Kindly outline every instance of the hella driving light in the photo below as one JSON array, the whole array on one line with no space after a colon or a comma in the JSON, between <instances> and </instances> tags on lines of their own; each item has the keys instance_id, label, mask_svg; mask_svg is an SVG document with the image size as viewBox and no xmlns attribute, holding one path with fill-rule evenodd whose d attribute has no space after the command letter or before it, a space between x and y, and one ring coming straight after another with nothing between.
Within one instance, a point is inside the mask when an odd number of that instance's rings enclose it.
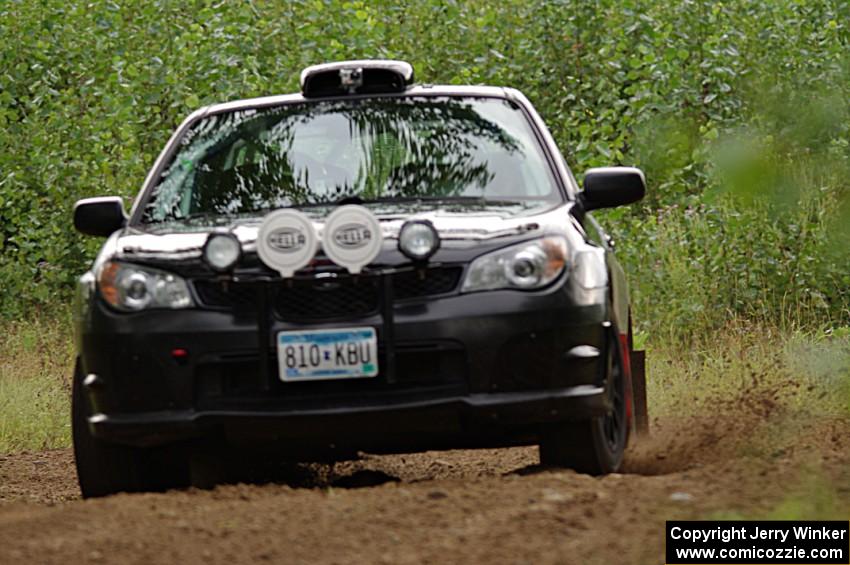
<instances>
[{"instance_id":1,"label":"hella driving light","mask_svg":"<svg viewBox=\"0 0 850 565\"><path fill-rule=\"evenodd\" d=\"M544 287L556 279L564 270L566 266L567 244L565 238L558 236L549 236L540 239L511 246L482 256L474 260L470 266L462 287L463 292L500 289L517 289L530 290Z\"/></svg>"},{"instance_id":2,"label":"hella driving light","mask_svg":"<svg viewBox=\"0 0 850 565\"><path fill-rule=\"evenodd\" d=\"M193 302L186 281L177 275L156 269L111 261L104 264L98 271L98 287L104 300L115 309L126 311L137 311L149 308L178 309L192 306Z\"/></svg>"},{"instance_id":3,"label":"hella driving light","mask_svg":"<svg viewBox=\"0 0 850 565\"><path fill-rule=\"evenodd\" d=\"M406 256L415 261L423 261L428 259L436 252L440 245L440 239L438 234L431 222L424 220L407 221L402 227L400 231L398 243L399 250Z\"/></svg>"},{"instance_id":4,"label":"hella driving light","mask_svg":"<svg viewBox=\"0 0 850 565\"><path fill-rule=\"evenodd\" d=\"M237 263L241 256L241 246L239 240L233 235L229 233L214 233L209 236L203 248L203 258L208 265L215 270L220 272L229 270Z\"/></svg>"}]
</instances>

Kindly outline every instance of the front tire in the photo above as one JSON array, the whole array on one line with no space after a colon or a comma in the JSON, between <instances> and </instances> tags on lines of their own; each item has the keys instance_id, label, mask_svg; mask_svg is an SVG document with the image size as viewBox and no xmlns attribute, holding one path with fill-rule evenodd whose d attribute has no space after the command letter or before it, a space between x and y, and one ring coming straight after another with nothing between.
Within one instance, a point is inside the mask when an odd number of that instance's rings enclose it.
<instances>
[{"instance_id":1,"label":"front tire","mask_svg":"<svg viewBox=\"0 0 850 565\"><path fill-rule=\"evenodd\" d=\"M165 448L149 449L110 444L93 437L89 428L87 418L90 411L83 386L83 375L78 364L75 368L72 386L72 434L76 469L80 488L83 498L101 497L121 492L160 491L188 484L188 464L183 456L174 449Z\"/></svg>"},{"instance_id":2,"label":"front tire","mask_svg":"<svg viewBox=\"0 0 850 565\"><path fill-rule=\"evenodd\" d=\"M539 449L541 465L571 468L579 472L594 475L600 475L617 472L622 462L627 441L628 429L626 414L626 389L622 353L614 331L606 344L605 371L605 389L612 409L605 415L578 422L560 423L545 431L541 439Z\"/></svg>"}]
</instances>

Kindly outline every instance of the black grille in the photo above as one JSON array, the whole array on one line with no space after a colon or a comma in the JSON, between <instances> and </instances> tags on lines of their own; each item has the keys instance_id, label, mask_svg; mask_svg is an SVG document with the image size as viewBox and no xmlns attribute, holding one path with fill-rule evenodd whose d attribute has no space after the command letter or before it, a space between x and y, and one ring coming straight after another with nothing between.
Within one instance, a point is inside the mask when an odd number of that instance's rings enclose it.
<instances>
[{"instance_id":1,"label":"black grille","mask_svg":"<svg viewBox=\"0 0 850 565\"><path fill-rule=\"evenodd\" d=\"M291 321L353 317L369 315L378 312L381 302L381 277L368 275L356 277L343 275L334 277L310 279L297 279L273 283L269 299L280 319ZM399 272L392 275L395 300L405 300L451 293L457 288L462 272L462 267L433 267ZM248 311L256 309L257 293L262 287L257 283L204 280L195 280L194 285L200 302L207 307Z\"/></svg>"},{"instance_id":2,"label":"black grille","mask_svg":"<svg viewBox=\"0 0 850 565\"><path fill-rule=\"evenodd\" d=\"M377 312L380 305L379 281L377 277L343 277L335 279L296 281L290 286L283 284L279 287L274 303L276 312L282 320L325 319L343 317L365 316Z\"/></svg>"},{"instance_id":3,"label":"black grille","mask_svg":"<svg viewBox=\"0 0 850 565\"><path fill-rule=\"evenodd\" d=\"M397 299L406 299L450 293L455 289L459 281L462 271L460 267L421 269L397 273L393 275L394 294Z\"/></svg>"},{"instance_id":4,"label":"black grille","mask_svg":"<svg viewBox=\"0 0 850 565\"><path fill-rule=\"evenodd\" d=\"M194 282L195 289L202 304L213 307L252 310L256 305L256 295L258 286L246 283L236 283L225 281L198 280Z\"/></svg>"}]
</instances>

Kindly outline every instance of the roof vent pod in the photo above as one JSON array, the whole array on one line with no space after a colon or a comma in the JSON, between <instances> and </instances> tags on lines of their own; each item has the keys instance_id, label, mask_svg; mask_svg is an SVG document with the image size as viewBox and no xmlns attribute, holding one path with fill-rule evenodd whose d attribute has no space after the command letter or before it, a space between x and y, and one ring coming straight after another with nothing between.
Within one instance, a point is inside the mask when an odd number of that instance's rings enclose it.
<instances>
[{"instance_id":1,"label":"roof vent pod","mask_svg":"<svg viewBox=\"0 0 850 565\"><path fill-rule=\"evenodd\" d=\"M408 62L391 60L354 60L316 65L308 67L302 71L300 81L302 94L306 97L318 97L339 96L351 94L389 93L402 92L413 83L414 75L413 67Z\"/></svg>"}]
</instances>

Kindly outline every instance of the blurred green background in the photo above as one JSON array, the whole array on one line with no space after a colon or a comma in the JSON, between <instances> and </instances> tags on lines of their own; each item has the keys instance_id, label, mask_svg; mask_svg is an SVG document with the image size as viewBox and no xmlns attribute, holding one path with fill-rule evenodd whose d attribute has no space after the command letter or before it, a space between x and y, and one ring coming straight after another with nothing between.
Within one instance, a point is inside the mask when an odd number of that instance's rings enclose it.
<instances>
[{"instance_id":1,"label":"blurred green background","mask_svg":"<svg viewBox=\"0 0 850 565\"><path fill-rule=\"evenodd\" d=\"M75 277L85 269L101 242L75 234L69 217L76 198L107 194L133 197L169 134L185 115L202 104L296 90L298 72L308 64L350 58L386 57L410 60L422 82L510 85L523 90L541 112L578 177L589 166L633 164L646 170L650 193L642 204L600 215L615 237L632 285L636 321L644 338L687 342L735 323L828 333L850 322L850 199L847 194L850 169L850 3L844 1L573 0L560 2L423 0L418 2L125 1L3 0L0 11L0 318L27 319L67 304Z\"/></svg>"}]
</instances>

